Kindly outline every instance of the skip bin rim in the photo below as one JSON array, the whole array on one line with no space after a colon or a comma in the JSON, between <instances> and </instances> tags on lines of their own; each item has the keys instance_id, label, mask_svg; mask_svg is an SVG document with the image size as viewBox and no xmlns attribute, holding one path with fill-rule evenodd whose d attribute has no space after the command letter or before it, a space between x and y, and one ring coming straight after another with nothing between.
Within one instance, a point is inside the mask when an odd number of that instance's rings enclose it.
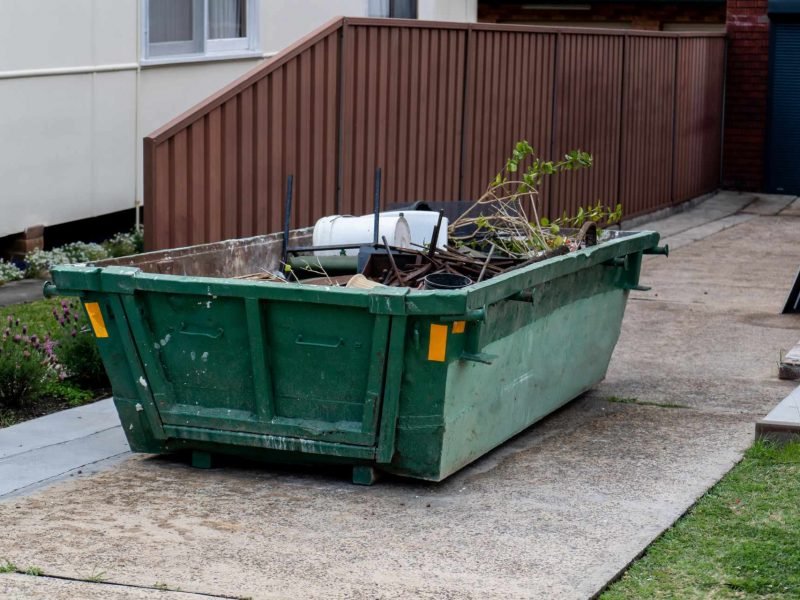
<instances>
[{"instance_id":1,"label":"skip bin rim","mask_svg":"<svg viewBox=\"0 0 800 600\"><path fill-rule=\"evenodd\" d=\"M289 300L369 308L370 313L379 314L419 316L426 315L461 315L528 290L549 280L576 272L583 269L657 246L660 236L656 231L632 232L602 243L501 274L491 279L457 290L416 290L398 287L386 287L367 290L348 288L304 285L300 283L278 283L203 276L188 276L148 273L134 266L122 266L60 265L50 269L57 288L49 290L50 295L72 295L88 292L132 294L138 291L164 292L167 286L169 292L178 294L225 295L258 299Z\"/></svg>"}]
</instances>

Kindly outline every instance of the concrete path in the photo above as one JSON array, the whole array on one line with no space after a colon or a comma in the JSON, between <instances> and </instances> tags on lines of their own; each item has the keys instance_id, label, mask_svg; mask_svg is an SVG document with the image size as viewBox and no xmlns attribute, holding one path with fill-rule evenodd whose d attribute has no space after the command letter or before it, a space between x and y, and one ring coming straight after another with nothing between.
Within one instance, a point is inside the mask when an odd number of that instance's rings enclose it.
<instances>
[{"instance_id":1,"label":"concrete path","mask_svg":"<svg viewBox=\"0 0 800 600\"><path fill-rule=\"evenodd\" d=\"M767 414L765 418L756 423L756 437L780 441L795 440L800 439L800 386L794 390Z\"/></svg>"},{"instance_id":2,"label":"concrete path","mask_svg":"<svg viewBox=\"0 0 800 600\"><path fill-rule=\"evenodd\" d=\"M0 307L29 302L43 298L42 292L44 281L37 279L28 279L19 281L9 282L0 286Z\"/></svg>"},{"instance_id":3,"label":"concrete path","mask_svg":"<svg viewBox=\"0 0 800 600\"><path fill-rule=\"evenodd\" d=\"M89 474L109 465L130 452L111 398L88 405L56 413L0 430L0 499L25 494L46 484L71 476Z\"/></svg>"},{"instance_id":4,"label":"concrete path","mask_svg":"<svg viewBox=\"0 0 800 600\"><path fill-rule=\"evenodd\" d=\"M619 342L606 380L587 394L442 483L429 484L390 478L369 489L348 484L347 473L333 469L280 468L237 463L209 471L198 471L175 459L132 456L113 468L0 502L0 518L5 525L0 553L21 568L38 567L48 574L82 581L0 575L0 597L141 597L160 588L224 597L281 598L585 598L597 593L737 461L753 439L753 425L794 388L776 377L778 353L800 339L800 315L778 314L800 260L800 221L792 198L720 195L688 211L651 223L674 249L669 259L647 256L641 281L653 290L632 293ZM106 583L89 583L101 571Z\"/></svg>"}]
</instances>

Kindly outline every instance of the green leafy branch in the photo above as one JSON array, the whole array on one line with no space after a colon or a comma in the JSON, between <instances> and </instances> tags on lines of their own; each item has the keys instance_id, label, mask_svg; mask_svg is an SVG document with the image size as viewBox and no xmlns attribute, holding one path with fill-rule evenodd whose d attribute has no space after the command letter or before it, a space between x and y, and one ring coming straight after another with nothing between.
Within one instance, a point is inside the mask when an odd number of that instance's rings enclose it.
<instances>
[{"instance_id":1,"label":"green leafy branch","mask_svg":"<svg viewBox=\"0 0 800 600\"><path fill-rule=\"evenodd\" d=\"M516 143L504 166L493 179L484 193L472 206L450 225L450 236L454 243L473 245L478 241L498 247L511 257L526 257L564 245L565 239L543 228L537 209L537 198L540 187L545 177L566 171L592 167L592 157L589 153L578 150L571 151L558 161L547 161L538 157L530 144L524 140ZM465 226L475 226L475 231L464 236L457 233ZM480 214L481 208L491 204L491 214L486 215Z\"/></svg>"}]
</instances>

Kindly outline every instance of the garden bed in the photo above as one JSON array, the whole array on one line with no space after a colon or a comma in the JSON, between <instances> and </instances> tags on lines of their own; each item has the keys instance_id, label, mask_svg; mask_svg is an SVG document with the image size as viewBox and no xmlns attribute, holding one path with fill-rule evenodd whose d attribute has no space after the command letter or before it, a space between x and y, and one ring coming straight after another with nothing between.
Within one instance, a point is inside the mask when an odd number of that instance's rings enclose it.
<instances>
[{"instance_id":1,"label":"garden bed","mask_svg":"<svg viewBox=\"0 0 800 600\"><path fill-rule=\"evenodd\" d=\"M89 403L108 396L110 388L84 314L75 301L57 298L22 304L0 307L0 428L65 409Z\"/></svg>"}]
</instances>

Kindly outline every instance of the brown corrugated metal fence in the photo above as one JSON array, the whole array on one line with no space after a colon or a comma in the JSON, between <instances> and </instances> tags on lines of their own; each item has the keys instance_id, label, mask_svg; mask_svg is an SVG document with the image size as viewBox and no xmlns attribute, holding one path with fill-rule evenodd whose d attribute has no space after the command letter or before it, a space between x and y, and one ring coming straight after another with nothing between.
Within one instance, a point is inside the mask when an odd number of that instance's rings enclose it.
<instances>
[{"instance_id":1,"label":"brown corrugated metal fence","mask_svg":"<svg viewBox=\"0 0 800 600\"><path fill-rule=\"evenodd\" d=\"M417 200L475 199L500 167L516 141L527 138L543 158L556 158L573 149L588 150L596 159L591 170L555 178L541 191L541 213L555 215L598 200L608 204L622 202L627 216L646 213L715 189L719 178L725 38L719 35L604 31L371 19L337 18L155 132L145 139L145 236L148 249L187 245L276 231L281 229L286 177L294 174L293 227L310 225L323 214L360 214L370 212L375 168L383 168L383 204Z\"/></svg>"}]
</instances>

